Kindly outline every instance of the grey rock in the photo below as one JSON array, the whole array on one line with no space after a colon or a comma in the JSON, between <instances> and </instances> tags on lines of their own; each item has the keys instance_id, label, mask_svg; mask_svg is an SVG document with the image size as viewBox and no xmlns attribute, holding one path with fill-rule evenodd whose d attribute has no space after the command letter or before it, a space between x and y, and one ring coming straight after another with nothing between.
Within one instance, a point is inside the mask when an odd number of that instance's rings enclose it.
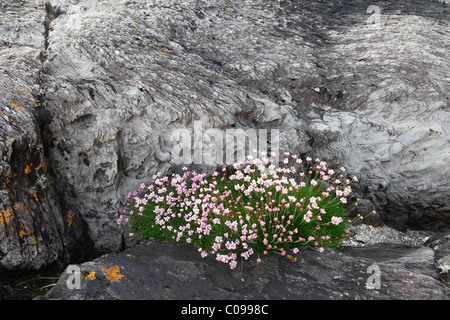
<instances>
[{"instance_id":1,"label":"grey rock","mask_svg":"<svg viewBox=\"0 0 450 320\"><path fill-rule=\"evenodd\" d=\"M87 239L82 220L69 212L61 202L54 183L54 177L49 169L49 164L44 150L40 118L46 114L38 95L41 65L41 52L44 47L44 32L45 8L37 3L10 1L3 1L0 16L1 23L0 42L0 123L0 272L18 271L25 272L33 272L54 263L66 263L84 251L83 246Z\"/></svg>"},{"instance_id":2,"label":"grey rock","mask_svg":"<svg viewBox=\"0 0 450 320\"><path fill-rule=\"evenodd\" d=\"M83 215L92 231L91 235L99 251L118 250L121 245L120 235L115 232L114 218L120 199L158 171L168 173L177 169L169 159L171 150L170 133L179 128L193 129L193 120L203 120L203 128L276 128L280 130L280 152L313 153L338 166L344 165L361 180L361 212L377 209L380 219L398 228L434 228L448 224L448 159L449 141L446 129L448 100L445 67L449 59L443 54L448 46L448 38L440 34L447 31L446 7L428 1L431 9L409 12L403 6L400 14L393 14L395 5L389 5L382 28L374 30L365 25L367 1L351 7L337 3L304 2L302 6L292 5L279 10L262 2L254 7L245 1L225 7L200 1L182 1L170 6L130 1L111 4L82 1L63 2L49 1L53 10L59 14L50 25L45 63L46 85L52 92L44 96L52 118L46 129L50 161L62 185L72 186L64 198L73 210ZM411 1L414 10L424 7L424 3ZM425 43L435 49L426 53L420 49ZM397 53L399 40L403 43L404 54ZM423 69L433 76L424 80ZM427 38L421 34L422 27L427 30Z\"/></svg>"},{"instance_id":3,"label":"grey rock","mask_svg":"<svg viewBox=\"0 0 450 320\"><path fill-rule=\"evenodd\" d=\"M439 270L440 276L442 277L443 281L447 283L447 290L450 295L449 279L450 281L450 231L445 232L439 233L427 241L427 245L434 250L437 267Z\"/></svg>"},{"instance_id":4,"label":"grey rock","mask_svg":"<svg viewBox=\"0 0 450 320\"><path fill-rule=\"evenodd\" d=\"M239 263L237 268L232 270L212 257L201 258L195 248L186 246L149 240L118 254L112 254L75 266L69 266L67 271L62 274L57 284L44 296L35 297L36 300L125 300L129 299L146 300L283 300L317 299L362 300L371 299L441 300L445 298L443 285L428 272L423 272L408 264L430 263L433 259L432 251L420 249L411 249L405 253L404 248L389 248L355 247L351 254L327 249L322 253L306 248L297 253L283 257L278 255L265 257L259 265L253 258ZM74 282L74 273L69 273L70 269L80 271L79 288L69 289ZM373 276L378 277L379 282L372 282Z\"/></svg>"},{"instance_id":5,"label":"grey rock","mask_svg":"<svg viewBox=\"0 0 450 320\"><path fill-rule=\"evenodd\" d=\"M13 102L31 108L28 99L10 88L16 87L31 94L42 105L35 112L23 113L8 107L1 119L0 135L1 173L22 190L21 196L33 205L33 209L25 210L21 219L30 223L26 230L35 229L23 244L18 223L12 233L5 227L0 235L3 268L36 268L63 257L121 251L125 243L116 224L121 201L142 183L147 183L157 171L168 174L181 169L173 160L171 135L176 129L185 128L192 132L195 121L202 121L203 129L279 129L280 154L285 151L322 158L332 167L344 166L361 180L354 193L361 198L358 212L364 215L374 209L379 213L367 222L377 225L387 224L398 229L446 229L450 223L449 106L450 79L448 75L450 36L448 4L437 1L382 2L380 16L366 12L372 1L343 2L339 1L242 1L225 4L204 0L156 1L39 0L32 2L2 1L0 42L2 110ZM24 175L24 162L14 164L19 155L32 157L34 165L45 159L48 166L46 172ZM6 212L24 201L11 196L4 186L0 205ZM212 167L205 164L195 167L209 172ZM67 221L69 211L74 224L69 228ZM36 190L39 201L35 201L30 190ZM368 23L373 18L379 22L375 27Z\"/></svg>"},{"instance_id":6,"label":"grey rock","mask_svg":"<svg viewBox=\"0 0 450 320\"><path fill-rule=\"evenodd\" d=\"M422 246L427 246L430 241L436 237L436 233L428 231L408 230L405 232L399 231L385 225L376 227L362 223L363 224L352 225L348 231L350 236L349 239L344 241L344 246L359 246L383 244L387 244L409 246L415 247Z\"/></svg>"}]
</instances>

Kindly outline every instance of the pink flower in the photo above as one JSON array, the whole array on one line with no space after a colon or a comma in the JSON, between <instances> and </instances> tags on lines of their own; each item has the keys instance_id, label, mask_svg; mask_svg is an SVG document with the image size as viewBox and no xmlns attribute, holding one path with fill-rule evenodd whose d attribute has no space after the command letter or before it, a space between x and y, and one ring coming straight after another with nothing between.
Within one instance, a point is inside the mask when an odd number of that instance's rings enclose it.
<instances>
[{"instance_id":1,"label":"pink flower","mask_svg":"<svg viewBox=\"0 0 450 320\"><path fill-rule=\"evenodd\" d=\"M323 251L324 253L324 248L322 247L321 247L317 250L322 253Z\"/></svg>"},{"instance_id":2,"label":"pink flower","mask_svg":"<svg viewBox=\"0 0 450 320\"><path fill-rule=\"evenodd\" d=\"M331 219L331 223L337 225L338 225L343 221L341 217L337 217L333 216Z\"/></svg>"}]
</instances>

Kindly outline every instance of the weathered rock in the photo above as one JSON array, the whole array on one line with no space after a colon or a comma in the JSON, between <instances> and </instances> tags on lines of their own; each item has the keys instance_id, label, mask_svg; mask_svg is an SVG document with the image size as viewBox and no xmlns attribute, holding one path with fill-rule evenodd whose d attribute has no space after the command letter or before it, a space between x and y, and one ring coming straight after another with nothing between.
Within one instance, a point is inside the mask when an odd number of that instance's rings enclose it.
<instances>
[{"instance_id":1,"label":"weathered rock","mask_svg":"<svg viewBox=\"0 0 450 320\"><path fill-rule=\"evenodd\" d=\"M369 1L347 3L335 2L282 2L278 5L264 1L242 1L224 4L207 1L147 2L137 1L105 2L81 1L48 1L53 19L49 25L46 55L44 63L46 109L52 115L45 132L49 158L68 207L86 220L98 251L118 250L122 244L115 223L119 201L158 171L169 173L177 169L173 161L171 133L178 128L185 128L192 132L195 120L201 120L203 129L260 128L280 130L280 151L319 156L335 166L343 166L360 178L361 213L376 209L380 216L371 223L379 224L381 220L397 228L438 228L449 224L449 155L448 112L449 102L448 55L444 54L449 47L448 6L434 1L410 1L406 4L385 4L382 10L380 29L367 25Z\"/></svg>"},{"instance_id":2,"label":"weathered rock","mask_svg":"<svg viewBox=\"0 0 450 320\"><path fill-rule=\"evenodd\" d=\"M39 88L41 64L40 56L44 46L44 30L45 8L35 3L2 1L0 43L0 203L0 272L15 270L30 271L37 270L59 261L71 261L74 253L82 253L86 237L83 233L86 229L80 221L72 221L70 210L65 208L55 187L43 146L39 115L46 112L40 102L37 93Z\"/></svg>"},{"instance_id":3,"label":"weathered rock","mask_svg":"<svg viewBox=\"0 0 450 320\"><path fill-rule=\"evenodd\" d=\"M279 129L280 151L319 157L338 167L343 166L360 180L360 188L354 191L361 199L359 210L364 214L375 208L379 215L371 223L385 223L398 228L435 229L448 227L450 221L449 110L449 56L450 38L448 3L429 0L380 3L381 14L366 12L372 1L237 1L222 3L205 0L157 1L38 0L33 2L2 1L0 45L3 76L0 80L2 111L0 134L2 182L21 190L15 197L8 186L2 186L1 209L14 214L14 232L5 227L0 237L5 268L35 268L66 255L88 250L90 240L95 254L121 250L123 242L115 224L120 203L128 192L149 181L155 172L170 173L179 169L173 160L171 134L181 127L193 132L195 120L202 121L203 129ZM23 240L16 205L27 205L29 209L19 213L29 240ZM26 98L29 91L33 101L42 103L37 108ZM39 163L47 163L47 168L36 169ZM22 112L11 107L11 102L22 108ZM78 251L79 239L87 239ZM19 154L31 161L17 160ZM27 175L25 170L32 162L33 166ZM207 170L210 166L202 165L198 169ZM72 228L67 224L70 212ZM370 20L380 23L372 27Z\"/></svg>"},{"instance_id":4,"label":"weathered rock","mask_svg":"<svg viewBox=\"0 0 450 320\"><path fill-rule=\"evenodd\" d=\"M432 251L421 248L411 248L406 251L402 248L376 247L353 247L351 254L327 249L322 253L306 248L294 255L264 257L263 262L259 264L253 259L241 262L236 269L230 270L228 265L218 262L212 257L201 258L195 248L150 240L128 249L119 254L112 254L75 266L68 266L73 270L79 267L80 275L79 288L69 289L67 284L71 285L75 284L74 273L63 272L58 283L46 295L35 299L67 299L94 300L127 299L220 300L267 299L271 300L294 299L347 299L351 300L378 299L405 299L412 300L445 298L443 286L436 277L436 270L420 270L416 263L428 265L434 258Z\"/></svg>"},{"instance_id":5,"label":"weathered rock","mask_svg":"<svg viewBox=\"0 0 450 320\"><path fill-rule=\"evenodd\" d=\"M450 294L450 231L445 231L447 232L439 233L427 241L427 245L434 250L436 263L439 270L440 275L443 280L447 285L447 292L449 296Z\"/></svg>"},{"instance_id":6,"label":"weathered rock","mask_svg":"<svg viewBox=\"0 0 450 320\"><path fill-rule=\"evenodd\" d=\"M344 241L344 246L363 246L370 245L387 244L416 247L423 246L429 246L426 244L437 236L435 232L415 230L407 230L405 233L384 225L384 226L373 227L372 225L362 224L356 224L351 226L350 230L348 232L350 236L349 239Z\"/></svg>"}]
</instances>

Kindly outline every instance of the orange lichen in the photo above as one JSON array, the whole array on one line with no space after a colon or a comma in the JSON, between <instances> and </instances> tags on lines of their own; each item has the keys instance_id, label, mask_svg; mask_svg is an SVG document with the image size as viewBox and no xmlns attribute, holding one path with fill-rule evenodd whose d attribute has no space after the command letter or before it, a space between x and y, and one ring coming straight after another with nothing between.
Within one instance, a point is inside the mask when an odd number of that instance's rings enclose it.
<instances>
[{"instance_id":1,"label":"orange lichen","mask_svg":"<svg viewBox=\"0 0 450 320\"><path fill-rule=\"evenodd\" d=\"M31 103L34 107L35 107L42 105L38 102L34 101L34 100L31 96L33 95L30 92L16 88L15 86L14 89L14 90L22 93L26 95L25 96ZM15 107L15 104L11 104L12 107Z\"/></svg>"},{"instance_id":2,"label":"orange lichen","mask_svg":"<svg viewBox=\"0 0 450 320\"><path fill-rule=\"evenodd\" d=\"M120 274L120 270L119 266L116 265L111 267L107 270L107 274L106 276L109 281L113 282L117 281L123 277L123 276L124 275Z\"/></svg>"},{"instance_id":3,"label":"orange lichen","mask_svg":"<svg viewBox=\"0 0 450 320\"><path fill-rule=\"evenodd\" d=\"M27 233L23 228L19 233L20 238L23 238L26 234L27 236Z\"/></svg>"},{"instance_id":4,"label":"orange lichen","mask_svg":"<svg viewBox=\"0 0 450 320\"><path fill-rule=\"evenodd\" d=\"M25 174L29 174L31 172L31 168L33 164L29 164L31 165L26 165L25 171L24 169Z\"/></svg>"},{"instance_id":5,"label":"orange lichen","mask_svg":"<svg viewBox=\"0 0 450 320\"><path fill-rule=\"evenodd\" d=\"M34 197L37 202L39 201L38 197L37 196L37 192L35 191L30 191L30 192Z\"/></svg>"},{"instance_id":6,"label":"orange lichen","mask_svg":"<svg viewBox=\"0 0 450 320\"><path fill-rule=\"evenodd\" d=\"M68 226L70 229L73 222L73 220L70 213L72 211L68 211L68 215L66 219L66 221L68 225Z\"/></svg>"},{"instance_id":7,"label":"orange lichen","mask_svg":"<svg viewBox=\"0 0 450 320\"><path fill-rule=\"evenodd\" d=\"M0 215L0 225L8 224L14 217L12 214L12 209L10 208L6 209L8 210L3 210L2 208Z\"/></svg>"},{"instance_id":8,"label":"orange lichen","mask_svg":"<svg viewBox=\"0 0 450 320\"><path fill-rule=\"evenodd\" d=\"M114 282L120 280L123 276L124 275L120 274L120 270L119 266L115 265L107 269L105 267L99 266L99 269L104 273L106 270L106 277L110 282Z\"/></svg>"}]
</instances>

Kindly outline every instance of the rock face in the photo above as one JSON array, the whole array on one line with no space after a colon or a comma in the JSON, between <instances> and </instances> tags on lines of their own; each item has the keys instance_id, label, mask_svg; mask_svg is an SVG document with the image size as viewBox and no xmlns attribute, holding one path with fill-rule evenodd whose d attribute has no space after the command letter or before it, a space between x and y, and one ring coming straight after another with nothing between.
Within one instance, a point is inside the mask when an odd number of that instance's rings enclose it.
<instances>
[{"instance_id":1,"label":"rock face","mask_svg":"<svg viewBox=\"0 0 450 320\"><path fill-rule=\"evenodd\" d=\"M116 225L120 203L128 192L149 181L156 172L171 173L183 166L174 162L172 134L178 129L185 129L192 134L196 123L201 123L203 130L250 129L279 130L279 151L318 157L337 167L343 166L360 179L360 188L355 191L361 199L360 212L367 213L374 209L380 214L371 223L385 223L400 229L446 229L450 223L449 62L450 33L448 4L442 1L412 0L382 4L370 11L371 1L237 1L218 3L209 0L157 1L38 0L33 2L2 1L0 44L0 86L1 90L0 137L0 265L2 269L36 269L60 259L68 260L123 249L123 239ZM212 169L203 162L198 169ZM205 150L209 138L203 135ZM274 140L266 139L275 150Z\"/></svg>"},{"instance_id":2,"label":"rock face","mask_svg":"<svg viewBox=\"0 0 450 320\"><path fill-rule=\"evenodd\" d=\"M55 13L48 32L48 46L44 63L45 83L44 99L51 117L45 132L50 162L57 173L65 201L72 210L81 214L89 225L94 242L99 250L120 248L120 236L116 233L117 202L158 171L169 173L177 168L171 159L172 146L171 135L178 128L194 129L194 120L201 121L203 129L251 128L279 129L280 152L288 151L299 154L314 154L357 175L361 182L362 211L377 209L382 220L398 228L432 228L449 226L449 142L448 57L445 53L449 47L448 6L434 1L412 1L408 4L383 6L379 29L367 24L369 2L346 4L315 2L270 4L266 2L243 1L225 5L202 1L153 2L132 1L111 3L86 1L50 1L50 7Z\"/></svg>"},{"instance_id":3,"label":"rock face","mask_svg":"<svg viewBox=\"0 0 450 320\"><path fill-rule=\"evenodd\" d=\"M428 245L435 251L435 257L436 263L442 278L448 283L450 279L450 233L449 231L439 234L433 237L428 241ZM450 295L450 289L446 289L449 291Z\"/></svg>"},{"instance_id":4,"label":"rock face","mask_svg":"<svg viewBox=\"0 0 450 320\"><path fill-rule=\"evenodd\" d=\"M119 254L111 254L77 266L71 265L50 292L35 299L124 300L130 299L137 300L229 300L340 299L358 300L373 299L441 300L445 298L443 285L436 279L436 269L428 268L433 263L434 255L430 248L405 248L387 244L351 248L352 253L334 251L329 249L322 253L309 249L302 250L295 255L279 256L270 256L258 265L254 259L245 262L231 271L228 266L216 261L211 257L201 258L195 248L154 241L146 241ZM80 278L78 287L70 287L76 284L73 271L77 270Z\"/></svg>"},{"instance_id":5,"label":"rock face","mask_svg":"<svg viewBox=\"0 0 450 320\"><path fill-rule=\"evenodd\" d=\"M70 212L60 200L60 194L55 188L54 178L44 150L41 128L40 116L46 112L40 102L38 94L41 77L41 50L45 47L43 34L45 14L44 7L2 1L0 43L0 92L0 170L0 271L37 270L59 261L68 261L76 256L75 252L83 253L83 244L88 238L82 220L72 221Z\"/></svg>"}]
</instances>

